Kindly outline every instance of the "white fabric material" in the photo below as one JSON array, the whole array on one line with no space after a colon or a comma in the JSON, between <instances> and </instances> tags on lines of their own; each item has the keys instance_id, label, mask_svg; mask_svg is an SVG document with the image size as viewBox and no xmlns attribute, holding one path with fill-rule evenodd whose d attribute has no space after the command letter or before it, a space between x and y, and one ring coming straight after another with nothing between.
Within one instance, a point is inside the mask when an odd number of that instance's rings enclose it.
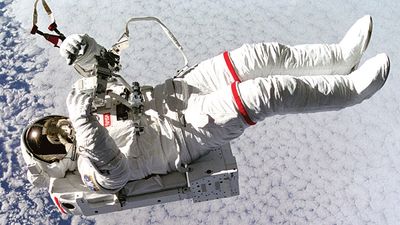
<instances>
[{"instance_id":1,"label":"white fabric material","mask_svg":"<svg viewBox=\"0 0 400 225\"><path fill-rule=\"evenodd\" d=\"M359 69L348 75L336 75L332 74L318 75L310 68L308 73L314 76L270 75L270 68L267 63L262 67L255 68L260 74L264 73L268 76L249 79L245 76L241 75L243 82L238 84L238 89L241 100L252 121L256 122L264 119L269 116L280 114L299 113L338 110L361 102L371 96L382 87L387 78L390 66L388 57L383 53L369 60ZM222 145L241 135L248 125L238 111L230 85L226 85L208 94L192 95L189 99L185 117L188 123L186 140L187 146L192 156L200 156L209 149ZM260 58L251 58L254 54L245 54L250 51L246 45L244 53L240 55L247 62L261 61ZM252 74L252 69L243 64L244 68L236 67L237 71L248 71L247 74ZM236 58L232 57L232 61L236 63ZM196 85L191 79L191 84ZM219 59L212 59L214 62ZM192 152L195 148L197 152Z\"/></svg>"},{"instance_id":2,"label":"white fabric material","mask_svg":"<svg viewBox=\"0 0 400 225\"><path fill-rule=\"evenodd\" d=\"M146 115L142 117L141 125L145 127L145 131L138 136L135 135L134 124L132 120L118 121L113 117L111 117L111 125L105 128L99 123L98 118L102 117L102 114L89 115L88 110L91 103L91 96L83 92L73 89L70 94L67 101L68 108L71 115L71 120L76 132L79 157L78 164L78 168L82 176L88 175L95 178L100 187L111 190L116 190L123 187L127 181L141 179L151 174L165 174L171 171L176 170L175 161L179 158L178 153L181 148L177 143L176 137L176 133L168 118L159 118L159 114L155 111L157 102L149 100L145 106L146 111ZM118 90L124 90L118 85L113 84L108 88L119 94ZM89 159L94 169L88 170L89 167L84 163L88 160L81 160L82 157ZM155 90L161 89L160 96L156 99L161 99L164 93L161 87Z\"/></svg>"},{"instance_id":3,"label":"white fabric material","mask_svg":"<svg viewBox=\"0 0 400 225\"><path fill-rule=\"evenodd\" d=\"M389 62L386 55L382 54L369 60L359 69L347 76L340 75L322 76L305 76L301 77L283 76L272 76L265 78L258 78L244 82L239 84L240 95L251 117L254 121L259 121L264 119L265 117L280 114L298 113L337 110L359 103L368 98L383 86L388 74Z\"/></svg>"},{"instance_id":4,"label":"white fabric material","mask_svg":"<svg viewBox=\"0 0 400 225\"><path fill-rule=\"evenodd\" d=\"M67 99L67 105L71 121L76 133L77 150L79 155L78 162L78 169L83 177L85 176L92 177L93 173L98 183L102 188L112 190L117 190L123 187L128 180L127 159L121 153L114 141L103 126L100 125L95 116L91 115L92 96L86 93L82 92L73 88ZM81 162L86 160L86 162L90 161L92 165L88 166ZM93 171L87 168L94 168Z\"/></svg>"},{"instance_id":5,"label":"white fabric material","mask_svg":"<svg viewBox=\"0 0 400 225\"><path fill-rule=\"evenodd\" d=\"M354 66L358 64L369 42L372 30L372 18L368 15L361 18L349 29L344 37L339 44L312 44L292 46L276 43L245 44L241 47L230 52L230 56L236 71L242 81L259 77L265 77L271 75L291 75L295 76L326 75L333 74L342 75L350 73ZM185 80L189 85L194 87L200 94L210 93L234 81L227 67L223 57L218 56L200 63L195 69L185 76Z\"/></svg>"},{"instance_id":6,"label":"white fabric material","mask_svg":"<svg viewBox=\"0 0 400 225\"><path fill-rule=\"evenodd\" d=\"M78 157L78 169L79 169L82 181L93 191L100 191L104 193L115 193L125 185L127 181L128 176L126 175L127 169L127 160L125 160L123 155L120 153L106 166L96 166L93 162L93 160L87 157Z\"/></svg>"},{"instance_id":7,"label":"white fabric material","mask_svg":"<svg viewBox=\"0 0 400 225\"><path fill-rule=\"evenodd\" d=\"M108 189L119 189L125 181L140 179L151 174L163 174L177 169L180 163L187 163L204 155L212 148L222 145L241 135L248 126L239 112L230 85L234 81L221 54L201 63L192 69L185 77L167 81L163 84L157 86L150 92L145 93L145 116L140 120L145 132L139 136L135 136L133 121L113 121L106 129L87 111L90 97L78 91L70 95L79 95L79 101L67 101L76 133L81 156L89 159L91 163L100 174L95 175L97 182ZM257 121L276 114L337 110L360 102L369 97L383 86L388 74L389 62L386 55L380 55L369 61L358 70L348 75L359 61L368 43L371 26L370 16L356 22L340 44L288 46L277 43L246 44L230 53L231 60L242 82L237 84L240 99L251 119ZM83 67L91 67L87 64L100 47L89 46L82 58L87 60L78 62ZM183 128L180 118L184 114L187 124ZM109 86L118 94L118 84ZM97 120L105 115L97 114ZM84 170L85 165L81 165L79 170ZM108 173L102 173L104 166Z\"/></svg>"},{"instance_id":8,"label":"white fabric material","mask_svg":"<svg viewBox=\"0 0 400 225\"><path fill-rule=\"evenodd\" d=\"M25 161L28 166L27 176L30 183L37 187L49 187L50 178L60 178L64 177L67 171L72 171L76 170L77 166L77 162L70 159L73 157L73 153L71 149L67 148L67 154L65 158L58 162L48 163L35 158L29 154L27 150L23 140L21 140L21 145L22 155Z\"/></svg>"},{"instance_id":9,"label":"white fabric material","mask_svg":"<svg viewBox=\"0 0 400 225\"><path fill-rule=\"evenodd\" d=\"M91 98L87 94L73 90L68 99L72 99L71 95L77 95L82 97L74 97L82 100L78 101L66 101L70 110L73 118L77 115L81 119L71 119L71 120L76 131L79 154L91 159L97 170L104 170L97 162L104 164L121 151L123 155L122 160L126 161L127 167L123 171L130 171L123 175L125 176L124 181L141 179L151 174L165 174L176 169L176 160L180 158L178 154L182 149L183 153L186 149L178 144L176 129L171 124L178 123L177 119L173 119L175 115L167 106L162 99L166 97L167 90L163 84L155 87L153 92L147 94L145 106L146 115L142 116L140 125L145 127L144 132L137 136L135 135L134 122L130 120L117 121L115 117L110 117L111 125L105 128L97 121L105 115L101 114L89 115L84 116L87 111L87 105L90 105L90 101L85 99ZM114 93L118 94L124 89L119 85L115 84L111 84L108 89L113 90ZM185 153L184 161L191 161ZM103 182L98 180L98 184ZM83 105L79 105L82 101ZM122 169L123 167L117 166ZM102 176L96 176L98 178Z\"/></svg>"},{"instance_id":10,"label":"white fabric material","mask_svg":"<svg viewBox=\"0 0 400 225\"><path fill-rule=\"evenodd\" d=\"M174 107L169 107L166 102L173 101L174 98L185 99L188 92L183 83L172 84L171 80L165 84L156 86L153 92L146 95L147 101L145 105L146 115L142 117L141 125L147 128L139 137L135 135L133 120L117 121L114 117L110 126L105 129L99 125L97 119L104 115L90 115L92 97L79 90L84 82L84 78L76 82L67 100L67 105L70 113L70 117L77 134L78 149L80 156L89 159L96 171L106 170L98 162L109 163L111 156L120 155L125 167L118 164L109 165L107 172L113 171L109 176L100 173L95 176L98 184L107 189L117 189L123 186L122 184L128 180L134 180L141 179L151 174L164 174L176 169L181 162L187 162L191 160L187 153L184 145L178 144L183 142L183 134L179 135L171 124L178 124L176 101L174 101ZM94 55L98 55L103 48L87 35L72 35L65 40L60 48L60 54L67 59L72 55L78 55L75 65L90 71L96 62ZM118 94L125 88L115 83L107 88ZM84 160L79 160L80 173L85 174ZM80 45L86 46L84 55L79 55ZM119 187L109 185L111 177ZM179 94L174 92L174 87L181 90ZM113 177L113 173L119 173L118 178ZM179 152L183 152L184 157L179 156ZM120 168L112 171L112 166ZM176 136L180 136L181 141L179 142ZM170 100L165 101L166 97Z\"/></svg>"},{"instance_id":11,"label":"white fabric material","mask_svg":"<svg viewBox=\"0 0 400 225\"><path fill-rule=\"evenodd\" d=\"M59 162L48 163L37 160L25 159L28 165L28 169L27 173L28 181L32 184L37 187L48 187L49 185L50 178L60 178L64 177L67 171L72 171L76 170L77 166L77 161L71 161L67 154L67 157ZM32 163L28 163L29 160Z\"/></svg>"}]
</instances>

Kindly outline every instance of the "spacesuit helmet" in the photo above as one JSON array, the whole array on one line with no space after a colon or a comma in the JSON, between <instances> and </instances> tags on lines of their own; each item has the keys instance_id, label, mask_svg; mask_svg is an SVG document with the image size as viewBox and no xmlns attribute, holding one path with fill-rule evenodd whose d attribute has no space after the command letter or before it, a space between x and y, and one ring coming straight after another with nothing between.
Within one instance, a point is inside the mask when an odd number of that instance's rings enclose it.
<instances>
[{"instance_id":1,"label":"spacesuit helmet","mask_svg":"<svg viewBox=\"0 0 400 225\"><path fill-rule=\"evenodd\" d=\"M74 144L75 139L75 132L68 118L63 116L51 115L42 118L34 122L27 127L24 131L21 139L22 143L21 144L29 155L34 158L44 162L49 163L57 162L61 160L68 154L68 150L66 147L68 143Z\"/></svg>"}]
</instances>

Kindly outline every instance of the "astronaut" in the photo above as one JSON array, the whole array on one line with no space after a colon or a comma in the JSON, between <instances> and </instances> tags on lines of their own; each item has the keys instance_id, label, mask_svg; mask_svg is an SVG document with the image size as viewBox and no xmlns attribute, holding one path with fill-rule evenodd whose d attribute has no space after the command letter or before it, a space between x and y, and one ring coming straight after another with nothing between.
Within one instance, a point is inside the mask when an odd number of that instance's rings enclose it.
<instances>
[{"instance_id":1,"label":"astronaut","mask_svg":"<svg viewBox=\"0 0 400 225\"><path fill-rule=\"evenodd\" d=\"M227 52L202 62L192 68L183 76L168 80L152 88L143 89L144 114L138 119L143 129L138 135L135 121L129 119L121 120L115 119L115 109L108 112L93 111L93 95L82 90L82 82L90 78L83 78L77 81L67 97L68 118L59 116L50 116L43 118L27 127L22 137L22 148L24 157L28 164L28 178L35 186L45 185L51 177L63 177L66 171L78 170L84 183L94 191L114 193L121 189L128 181L142 179L154 174L165 174L172 171L181 171L189 163L208 153L211 149L224 145L241 135L245 129L270 116L294 113L306 113L337 110L360 103L374 94L384 85L389 73L390 62L387 54L380 54L366 61L362 66L358 67L359 62L369 43L372 30L372 17L364 16L353 25L338 44L312 44L292 46L275 43L246 44L235 50ZM70 35L61 45L60 54L68 60L71 56L76 57L75 65L88 70L96 63L95 58L104 48L88 35ZM108 91L120 95L125 91L117 81L106 86ZM117 106L114 101L111 108Z\"/></svg>"}]
</instances>

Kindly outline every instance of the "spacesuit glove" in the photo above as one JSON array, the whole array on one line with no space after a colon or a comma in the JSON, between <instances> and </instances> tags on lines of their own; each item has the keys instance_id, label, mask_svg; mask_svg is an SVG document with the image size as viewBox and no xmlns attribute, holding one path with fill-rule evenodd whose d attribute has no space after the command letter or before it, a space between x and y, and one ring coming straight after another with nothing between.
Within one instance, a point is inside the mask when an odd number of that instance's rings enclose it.
<instances>
[{"instance_id":1,"label":"spacesuit glove","mask_svg":"<svg viewBox=\"0 0 400 225\"><path fill-rule=\"evenodd\" d=\"M64 145L67 152L67 153L66 157L74 161L77 159L77 155L76 146L75 144L68 141L63 135L59 134L58 137L61 143Z\"/></svg>"},{"instance_id":2,"label":"spacesuit glove","mask_svg":"<svg viewBox=\"0 0 400 225\"><path fill-rule=\"evenodd\" d=\"M77 91L74 87L71 92L69 94L66 101L69 114L70 121L71 121L73 126L75 129L80 125L82 125L82 123L88 122L90 117L92 114L92 108L93 96L90 94L81 91Z\"/></svg>"},{"instance_id":3,"label":"spacesuit glove","mask_svg":"<svg viewBox=\"0 0 400 225\"><path fill-rule=\"evenodd\" d=\"M64 135L60 134L57 135L57 136L61 144L62 144L67 147L70 143L71 144L66 138Z\"/></svg>"},{"instance_id":4,"label":"spacesuit glove","mask_svg":"<svg viewBox=\"0 0 400 225\"><path fill-rule=\"evenodd\" d=\"M94 56L99 54L105 48L100 45L92 38L86 34L72 34L65 39L62 43L60 47L60 55L66 59L69 65L73 64L82 68L87 71L91 70L97 62Z\"/></svg>"},{"instance_id":5,"label":"spacesuit glove","mask_svg":"<svg viewBox=\"0 0 400 225\"><path fill-rule=\"evenodd\" d=\"M69 119L60 119L57 123L57 125L56 125L61 131L62 135L64 138L68 138L73 141L74 141L75 137L75 131Z\"/></svg>"}]
</instances>

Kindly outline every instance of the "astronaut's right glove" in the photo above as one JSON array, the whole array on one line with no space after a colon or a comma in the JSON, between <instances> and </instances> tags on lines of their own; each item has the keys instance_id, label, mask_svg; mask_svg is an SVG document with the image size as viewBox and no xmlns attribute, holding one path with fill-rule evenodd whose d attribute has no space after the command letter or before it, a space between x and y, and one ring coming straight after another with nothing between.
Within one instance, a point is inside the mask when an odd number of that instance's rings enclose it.
<instances>
[{"instance_id":1,"label":"astronaut's right glove","mask_svg":"<svg viewBox=\"0 0 400 225\"><path fill-rule=\"evenodd\" d=\"M69 65L73 64L76 66L78 66L87 71L91 70L97 62L94 56L96 55L100 55L100 52L105 48L97 43L95 40L86 34L72 34L65 39L62 43L60 47L60 55L66 59Z\"/></svg>"},{"instance_id":2,"label":"astronaut's right glove","mask_svg":"<svg viewBox=\"0 0 400 225\"><path fill-rule=\"evenodd\" d=\"M74 87L71 92L69 94L66 102L69 114L69 118L74 128L76 129L80 126L89 121L89 120L92 115L92 108L93 96L90 94L77 90Z\"/></svg>"}]
</instances>

